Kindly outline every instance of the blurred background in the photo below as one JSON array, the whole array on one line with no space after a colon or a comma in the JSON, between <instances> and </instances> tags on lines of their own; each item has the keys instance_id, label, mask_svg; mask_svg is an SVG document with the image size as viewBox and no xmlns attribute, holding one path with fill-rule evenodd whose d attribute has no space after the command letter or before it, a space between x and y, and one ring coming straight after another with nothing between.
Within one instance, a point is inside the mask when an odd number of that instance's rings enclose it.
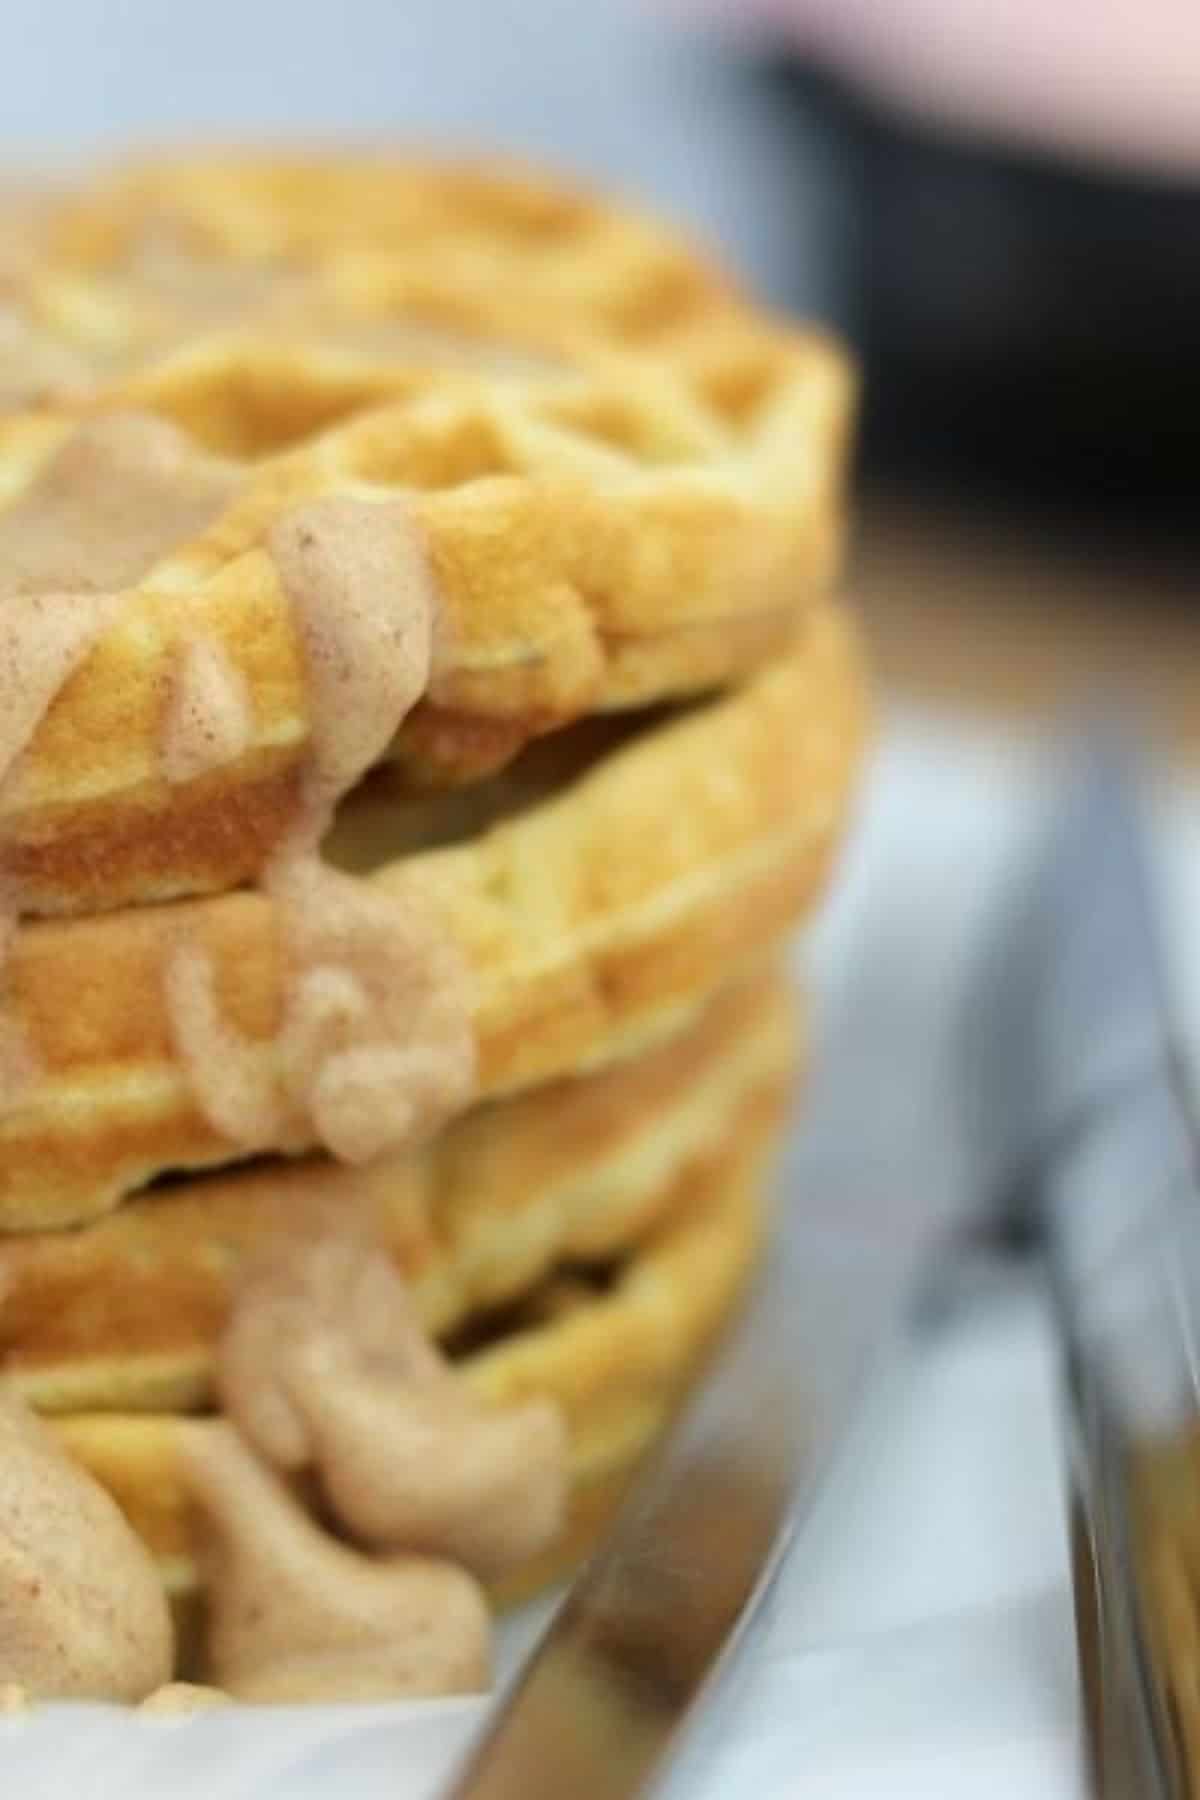
<instances>
[{"instance_id":1,"label":"blurred background","mask_svg":"<svg viewBox=\"0 0 1200 1800\"><path fill-rule=\"evenodd\" d=\"M1051 714L1068 694L1113 671L1141 694L1149 724L1174 756L1200 762L1200 506L1200 9L1186 0L708 0L339 0L5 0L0 27L5 93L0 148L13 161L87 157L129 144L202 136L357 136L516 149L645 198L713 240L772 300L843 328L862 351L867 376L853 582L889 693L967 714L1027 721Z\"/></svg>"}]
</instances>

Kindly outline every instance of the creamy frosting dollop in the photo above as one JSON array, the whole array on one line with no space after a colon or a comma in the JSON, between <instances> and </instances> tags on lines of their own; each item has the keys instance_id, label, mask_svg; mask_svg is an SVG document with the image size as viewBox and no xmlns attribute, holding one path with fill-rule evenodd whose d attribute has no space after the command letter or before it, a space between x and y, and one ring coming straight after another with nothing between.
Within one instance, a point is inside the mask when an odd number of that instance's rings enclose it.
<instances>
[{"instance_id":1,"label":"creamy frosting dollop","mask_svg":"<svg viewBox=\"0 0 1200 1800\"><path fill-rule=\"evenodd\" d=\"M499 1411L482 1406L425 1335L403 1281L383 1252L350 1235L328 1235L281 1244L247 1276L218 1352L217 1381L224 1408L259 1454L283 1470L314 1469L326 1504L341 1528L360 1544L383 1551L402 1549L451 1558L487 1579L529 1559L553 1540L563 1525L568 1487L567 1439L561 1412L550 1400L539 1399Z\"/></svg>"},{"instance_id":2,"label":"creamy frosting dollop","mask_svg":"<svg viewBox=\"0 0 1200 1800\"><path fill-rule=\"evenodd\" d=\"M39 1698L81 1698L138 1701L168 1680L172 1672L173 1636L165 1592L152 1559L108 1494L62 1451L46 1427L14 1396L0 1389L0 1682L20 1684Z\"/></svg>"},{"instance_id":3,"label":"creamy frosting dollop","mask_svg":"<svg viewBox=\"0 0 1200 1800\"><path fill-rule=\"evenodd\" d=\"M312 1521L281 1480L254 1455L227 1422L181 1426L181 1451L193 1495L206 1514L209 1532L205 1553L210 1674L234 1698L260 1702L363 1700L481 1691L488 1684L490 1663L490 1620L483 1592L471 1575L449 1563L412 1556L373 1560L339 1543Z\"/></svg>"}]
</instances>

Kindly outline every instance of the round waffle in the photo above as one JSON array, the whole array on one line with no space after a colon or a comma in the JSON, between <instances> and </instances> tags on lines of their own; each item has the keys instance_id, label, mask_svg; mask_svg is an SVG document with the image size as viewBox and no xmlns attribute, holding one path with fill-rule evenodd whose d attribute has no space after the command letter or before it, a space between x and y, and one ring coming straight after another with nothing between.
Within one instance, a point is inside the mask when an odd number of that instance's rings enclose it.
<instances>
[{"instance_id":1,"label":"round waffle","mask_svg":"<svg viewBox=\"0 0 1200 1800\"><path fill-rule=\"evenodd\" d=\"M333 495L365 505L402 498L438 593L441 643L427 694L401 727L394 751L417 782L454 783L499 765L531 738L587 713L699 692L737 677L783 646L807 604L830 585L841 536L840 495L852 386L845 358L822 338L773 324L662 232L560 190L417 166L322 164L154 166L89 195L48 230L59 246L24 283L13 315L62 353L87 332L107 345L105 374L56 385L57 398L0 425L0 594L12 605L56 605L64 593L120 597L97 612L0 787L0 832L25 911L73 911L232 885L255 874L282 830L309 744L311 720L296 625L269 546L272 529L304 502ZM249 727L220 766L181 780L163 757L163 706L186 646L202 638L249 696ZM226 292L219 331L190 315L207 284ZM163 234L186 260L169 283L162 274Z\"/></svg>"},{"instance_id":2,"label":"round waffle","mask_svg":"<svg viewBox=\"0 0 1200 1800\"><path fill-rule=\"evenodd\" d=\"M605 1260L645 1233L676 1176L760 1105L772 1106L792 1077L796 1061L793 1006L786 982L768 970L721 994L685 1032L613 1070L554 1083L519 1098L482 1106L452 1124L420 1152L391 1157L359 1172L323 1159L268 1165L157 1187L106 1218L78 1230L0 1239L0 1372L39 1410L188 1410L212 1403L211 1355L243 1267L276 1238L316 1233L352 1219L389 1251L410 1288L423 1325L443 1339L471 1329L471 1320L511 1305L563 1263Z\"/></svg>"},{"instance_id":3,"label":"round waffle","mask_svg":"<svg viewBox=\"0 0 1200 1800\"><path fill-rule=\"evenodd\" d=\"M56 348L73 352L85 390L214 328L301 329L312 338L362 344L361 326L400 326L405 350L451 360L516 352L519 363L606 347L651 354L698 384L698 391L733 413L754 399L723 360L736 347L763 346L766 321L725 270L671 227L523 167L350 154L284 156L228 154L153 159L126 164L48 202L32 220L26 203L18 241L25 249L27 312ZM30 394L64 388L26 364Z\"/></svg>"},{"instance_id":4,"label":"round waffle","mask_svg":"<svg viewBox=\"0 0 1200 1800\"><path fill-rule=\"evenodd\" d=\"M501 1597L513 1598L550 1579L584 1551L606 1519L632 1470L661 1427L748 1277L763 1230L765 1172L785 1105L782 1095L764 1106L762 1096L731 1121L732 1129L667 1181L655 1209L662 1222L598 1285L580 1277L547 1282L494 1341L461 1355L462 1374L477 1394L498 1406L548 1394L562 1406L570 1434L573 1498L566 1530L552 1552L507 1584ZM195 1529L177 1456L176 1422L170 1415L95 1413L58 1417L54 1422L66 1446L108 1488L159 1560L184 1622L183 1643L196 1590Z\"/></svg>"},{"instance_id":5,"label":"round waffle","mask_svg":"<svg viewBox=\"0 0 1200 1800\"><path fill-rule=\"evenodd\" d=\"M374 893L420 903L434 913L470 967L481 1096L510 1092L627 1055L681 1021L725 977L785 930L819 891L843 818L864 722L856 646L842 615L824 607L813 618L797 651L726 698L647 729L547 801L451 846L397 857L365 883ZM20 929L9 963L11 1015L35 1054L38 1076L0 1120L0 1226L29 1229L96 1216L157 1173L230 1161L253 1150L302 1150L312 1141L237 1144L217 1131L199 1104L171 1030L164 978L181 943L200 944L210 959L221 1006L260 1064L276 1056L282 975L276 910L262 895L236 894L85 919L32 922Z\"/></svg>"}]
</instances>

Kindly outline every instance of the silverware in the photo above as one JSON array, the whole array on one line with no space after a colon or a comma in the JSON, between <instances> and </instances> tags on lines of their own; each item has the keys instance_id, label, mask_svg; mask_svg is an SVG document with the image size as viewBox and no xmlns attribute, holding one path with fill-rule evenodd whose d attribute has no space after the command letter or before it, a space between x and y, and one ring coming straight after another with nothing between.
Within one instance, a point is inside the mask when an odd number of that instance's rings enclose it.
<instances>
[{"instance_id":1,"label":"silverware","mask_svg":"<svg viewBox=\"0 0 1200 1800\"><path fill-rule=\"evenodd\" d=\"M998 934L989 974L974 998L975 1106L997 1108L1010 1134L1006 1205L1039 1249L1064 1354L1073 1568L1086 1737L1093 1788L1107 1800L1161 1800L1200 1792L1200 1443L1196 1347L1200 1342L1200 1203L1195 1116L1173 1025L1129 763L1119 744L1100 734L1084 743L1036 872Z\"/></svg>"},{"instance_id":2,"label":"silverware","mask_svg":"<svg viewBox=\"0 0 1200 1800\"><path fill-rule=\"evenodd\" d=\"M882 1161L847 1185L852 1148L867 1136L860 1126L857 1139L843 1109L854 1097L835 1070L806 1102L802 1139L783 1183L790 1198L775 1235L769 1269L734 1335L667 1444L630 1496L606 1544L577 1581L515 1690L492 1722L449 1800L620 1800L647 1792L678 1765L699 1710L708 1718L738 1649L761 1618L771 1577L833 1466L876 1362L902 1317L932 1224L919 1196L898 1196L895 1166Z\"/></svg>"}]
</instances>

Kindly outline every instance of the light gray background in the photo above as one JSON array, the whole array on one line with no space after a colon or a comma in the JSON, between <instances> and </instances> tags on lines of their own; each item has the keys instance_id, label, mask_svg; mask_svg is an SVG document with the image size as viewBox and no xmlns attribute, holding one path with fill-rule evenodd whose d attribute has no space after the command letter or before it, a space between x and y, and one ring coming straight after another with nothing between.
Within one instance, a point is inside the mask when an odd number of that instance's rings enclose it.
<instances>
[{"instance_id":1,"label":"light gray background","mask_svg":"<svg viewBox=\"0 0 1200 1800\"><path fill-rule=\"evenodd\" d=\"M776 296L827 313L836 305L837 271L828 227L838 210L836 171L819 134L766 94L742 58L639 0L0 0L0 154L93 153L132 142L217 135L260 138L299 133L319 137L349 133L458 145L507 147L634 191L721 241L744 268Z\"/></svg>"}]
</instances>

